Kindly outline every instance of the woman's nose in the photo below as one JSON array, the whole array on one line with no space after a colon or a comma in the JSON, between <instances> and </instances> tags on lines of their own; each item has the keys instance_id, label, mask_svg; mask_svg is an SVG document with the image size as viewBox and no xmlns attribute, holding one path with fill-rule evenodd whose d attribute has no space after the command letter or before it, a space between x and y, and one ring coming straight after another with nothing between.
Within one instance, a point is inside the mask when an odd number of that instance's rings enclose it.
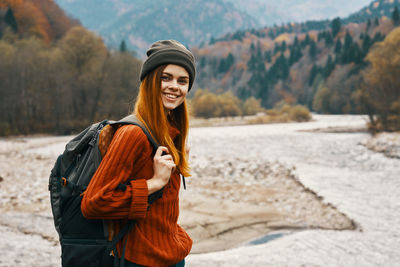
<instances>
[{"instance_id":1,"label":"woman's nose","mask_svg":"<svg viewBox=\"0 0 400 267\"><path fill-rule=\"evenodd\" d=\"M169 88L174 89L178 89L179 88L178 83L178 82L174 80L172 81L171 82L169 86Z\"/></svg>"}]
</instances>

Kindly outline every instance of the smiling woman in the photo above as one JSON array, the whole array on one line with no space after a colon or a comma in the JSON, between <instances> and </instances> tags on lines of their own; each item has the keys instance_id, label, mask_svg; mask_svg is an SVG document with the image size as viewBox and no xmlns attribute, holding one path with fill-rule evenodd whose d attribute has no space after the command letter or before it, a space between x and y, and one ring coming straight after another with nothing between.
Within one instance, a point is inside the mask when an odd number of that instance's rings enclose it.
<instances>
[{"instance_id":1,"label":"smiling woman","mask_svg":"<svg viewBox=\"0 0 400 267\"><path fill-rule=\"evenodd\" d=\"M147 52L148 57L143 63L140 77L141 83L134 114L144 125L153 137L160 145L155 154L149 141L143 131L137 125L123 125L116 132L105 156L93 177L82 200L82 212L86 218L101 219L109 219L109 234L118 233L128 220L136 220L136 224L124 239L126 243L125 266L184 266L184 259L190 252L192 245L192 240L182 227L178 226L180 176L190 176L186 143L189 125L186 101L186 96L192 85L195 77L195 62L192 53L176 40L165 40L154 43ZM149 195L162 189L164 195L149 206ZM113 256L120 258L123 244L117 245L118 253ZM120 190L118 185L122 183L126 185L126 190Z\"/></svg>"},{"instance_id":2,"label":"smiling woman","mask_svg":"<svg viewBox=\"0 0 400 267\"><path fill-rule=\"evenodd\" d=\"M167 112L174 109L183 103L188 91L189 80L189 76L187 72L183 67L176 65L171 64L166 66L166 67L162 73L161 81L161 90L162 94L161 95L164 108Z\"/></svg>"}]
</instances>

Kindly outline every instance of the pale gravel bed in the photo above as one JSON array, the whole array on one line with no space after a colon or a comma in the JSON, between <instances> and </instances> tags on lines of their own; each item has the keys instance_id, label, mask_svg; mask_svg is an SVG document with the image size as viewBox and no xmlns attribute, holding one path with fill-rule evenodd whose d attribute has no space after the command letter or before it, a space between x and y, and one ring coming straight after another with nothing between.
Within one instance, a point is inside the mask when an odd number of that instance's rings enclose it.
<instances>
[{"instance_id":1,"label":"pale gravel bed","mask_svg":"<svg viewBox=\"0 0 400 267\"><path fill-rule=\"evenodd\" d=\"M226 251L197 255L190 255L187 260L188 266L359 266L399 266L400 258L400 181L400 159L391 158L368 149L365 145L371 137L366 133L334 133L303 131L331 126L344 127L358 127L365 124L366 118L362 116L332 116L314 115L316 121L302 124L265 125L216 128L210 132L207 128L192 129L192 145L198 154L217 153L228 158L233 155L245 154L247 158L263 158L269 161L278 160L282 163L296 167L295 172L301 182L358 223L359 231L312 230L294 233L257 246L245 246ZM205 146L200 144L216 139L220 142L210 142Z\"/></svg>"},{"instance_id":2,"label":"pale gravel bed","mask_svg":"<svg viewBox=\"0 0 400 267\"><path fill-rule=\"evenodd\" d=\"M396 266L400 261L400 193L400 159L387 157L382 153L371 151L365 146L371 137L366 133L346 133L308 132L303 131L329 127L351 127L356 128L365 125L366 116L334 116L314 115L315 121L304 123L297 123L225 127L193 128L190 133L191 155L198 158L218 158L220 163L224 158L240 165L240 158L246 158L246 162L277 162L292 170L302 183L356 222L359 226L357 231L308 230L290 234L261 245L240 247L226 251L188 255L186 266ZM64 143L72 137L33 137L35 138L0 139L0 248L0 266L60 266L59 255L60 249L57 243L57 236L52 223L48 200L47 181L50 169L58 153L62 151ZM188 181L189 190L185 193L185 197L190 197L190 181Z\"/></svg>"}]
</instances>

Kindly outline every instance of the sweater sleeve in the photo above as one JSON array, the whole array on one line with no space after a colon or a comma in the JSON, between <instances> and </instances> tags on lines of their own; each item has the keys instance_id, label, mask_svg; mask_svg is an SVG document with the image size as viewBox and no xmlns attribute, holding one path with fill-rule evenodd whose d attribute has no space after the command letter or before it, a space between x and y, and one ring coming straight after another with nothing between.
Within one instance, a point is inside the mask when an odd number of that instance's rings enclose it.
<instances>
[{"instance_id":1,"label":"sweater sleeve","mask_svg":"<svg viewBox=\"0 0 400 267\"><path fill-rule=\"evenodd\" d=\"M146 136L139 127L132 125L127 125L121 127L117 130L109 147L108 151L90 182L82 200L81 207L82 212L85 217L91 219L138 219L146 217L148 202L148 191L146 177L133 177L151 155L151 148ZM127 182L129 179L130 181L127 185L126 190L117 189L119 184Z\"/></svg>"}]
</instances>

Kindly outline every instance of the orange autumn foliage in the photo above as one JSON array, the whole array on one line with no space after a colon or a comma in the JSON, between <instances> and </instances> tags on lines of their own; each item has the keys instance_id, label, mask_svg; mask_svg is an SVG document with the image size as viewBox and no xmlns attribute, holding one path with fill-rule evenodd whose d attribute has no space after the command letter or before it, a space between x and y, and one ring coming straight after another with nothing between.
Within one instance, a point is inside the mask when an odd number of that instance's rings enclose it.
<instances>
[{"instance_id":1,"label":"orange autumn foliage","mask_svg":"<svg viewBox=\"0 0 400 267\"><path fill-rule=\"evenodd\" d=\"M28 36L35 36L41 39L45 42L48 43L63 36L68 29L78 24L77 22L70 19L66 16L63 10L59 8L57 4L52 0L0 0L0 9L5 9L9 8L13 11L18 27L18 34L23 37Z\"/></svg>"}]
</instances>

